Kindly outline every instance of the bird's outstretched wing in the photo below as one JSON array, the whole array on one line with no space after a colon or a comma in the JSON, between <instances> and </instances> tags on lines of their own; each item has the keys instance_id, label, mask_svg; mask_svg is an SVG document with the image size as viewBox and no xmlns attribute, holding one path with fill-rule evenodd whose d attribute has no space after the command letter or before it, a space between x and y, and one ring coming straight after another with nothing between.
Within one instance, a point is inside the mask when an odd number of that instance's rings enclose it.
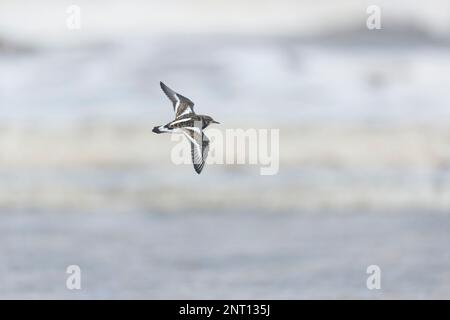
<instances>
[{"instance_id":1,"label":"bird's outstretched wing","mask_svg":"<svg viewBox=\"0 0 450 320\"><path fill-rule=\"evenodd\" d=\"M171 89L162 82L160 82L160 85L162 89L168 98L172 101L175 113L175 117L178 118L181 116L183 116L194 113L194 103L189 99L177 93Z\"/></svg>"},{"instance_id":2,"label":"bird's outstretched wing","mask_svg":"<svg viewBox=\"0 0 450 320\"><path fill-rule=\"evenodd\" d=\"M205 164L208 155L209 149L209 140L207 136L203 132L200 128L196 127L186 127L182 129L184 133L190 142L191 144L191 155L194 168L197 173L200 174Z\"/></svg>"}]
</instances>

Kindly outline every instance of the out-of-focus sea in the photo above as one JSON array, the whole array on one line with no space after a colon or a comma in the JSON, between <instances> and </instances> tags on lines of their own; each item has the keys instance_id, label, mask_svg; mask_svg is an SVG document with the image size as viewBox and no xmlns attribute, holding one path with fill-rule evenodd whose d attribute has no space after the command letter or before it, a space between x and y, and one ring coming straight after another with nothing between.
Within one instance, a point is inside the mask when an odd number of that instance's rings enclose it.
<instances>
[{"instance_id":1,"label":"out-of-focus sea","mask_svg":"<svg viewBox=\"0 0 450 320\"><path fill-rule=\"evenodd\" d=\"M448 84L450 80L450 51L446 43L438 45L398 45L394 39L391 46L331 45L327 43L303 43L300 39L179 38L175 43L150 39L67 49L34 49L24 52L2 54L0 61L0 145L1 207L96 208L198 208L205 207L234 208L245 207L293 210L307 208L417 208L450 209L450 141ZM174 117L171 104L158 87L161 79L195 101L197 112L212 115L223 124L215 129L280 129L280 170L275 176L259 176L259 166L231 165L207 165L203 176L194 175L191 166L173 164L169 156L175 143L169 137L153 135L151 127L166 123Z\"/></svg>"},{"instance_id":2,"label":"out-of-focus sea","mask_svg":"<svg viewBox=\"0 0 450 320\"><path fill-rule=\"evenodd\" d=\"M450 291L449 219L450 201L450 36L420 28L421 24L391 25L390 32L365 30L364 19L360 27L335 30L324 22L325 32L312 36L289 32L273 34L241 33L143 35L64 43L16 37L14 32L0 31L0 297L51 298L336 298L449 298ZM152 127L172 120L172 107L158 86L161 80L193 100L197 112L210 115L222 123L215 129L280 129L279 174L261 177L258 165L208 165L199 177L190 165L174 165L169 158L174 143L168 136L152 134ZM83 290L76 292L65 289L65 266L78 263L83 269ZM383 271L383 291L369 291L365 286L367 265L379 264Z\"/></svg>"}]
</instances>

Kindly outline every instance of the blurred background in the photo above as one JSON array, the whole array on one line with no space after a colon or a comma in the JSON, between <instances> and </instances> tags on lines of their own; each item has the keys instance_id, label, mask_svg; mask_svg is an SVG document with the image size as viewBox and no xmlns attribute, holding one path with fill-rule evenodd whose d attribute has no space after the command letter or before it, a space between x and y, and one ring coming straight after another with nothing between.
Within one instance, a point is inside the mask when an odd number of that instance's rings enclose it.
<instances>
[{"instance_id":1,"label":"blurred background","mask_svg":"<svg viewBox=\"0 0 450 320\"><path fill-rule=\"evenodd\" d=\"M418 1L247 0L131 1L82 0L0 1L0 298L98 298L247 299L356 298L371 299L414 298L450 298L450 95L450 2L442 0ZM152 127L173 120L172 106L159 88L160 80L193 100L199 113L210 115L222 123L216 129L274 128L280 130L280 171L274 176L261 176L255 165L208 165L199 177L190 165L174 165L169 157L175 144L169 136L152 134ZM366 268L374 263L382 269L381 291L366 289ZM66 289L66 267L78 264L82 271L82 290ZM380 6L382 30L368 30L366 24L370 4ZM71 4L81 8L81 30L66 27Z\"/></svg>"}]
</instances>

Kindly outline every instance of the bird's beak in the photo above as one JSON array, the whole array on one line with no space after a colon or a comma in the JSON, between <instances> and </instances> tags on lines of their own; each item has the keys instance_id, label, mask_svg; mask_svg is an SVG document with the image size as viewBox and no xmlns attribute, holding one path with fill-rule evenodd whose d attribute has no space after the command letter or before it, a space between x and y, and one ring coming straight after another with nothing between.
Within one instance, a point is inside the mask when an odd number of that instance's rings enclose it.
<instances>
[{"instance_id":1,"label":"bird's beak","mask_svg":"<svg viewBox=\"0 0 450 320\"><path fill-rule=\"evenodd\" d=\"M221 123L214 120L211 122L218 124L219 124Z\"/></svg>"}]
</instances>

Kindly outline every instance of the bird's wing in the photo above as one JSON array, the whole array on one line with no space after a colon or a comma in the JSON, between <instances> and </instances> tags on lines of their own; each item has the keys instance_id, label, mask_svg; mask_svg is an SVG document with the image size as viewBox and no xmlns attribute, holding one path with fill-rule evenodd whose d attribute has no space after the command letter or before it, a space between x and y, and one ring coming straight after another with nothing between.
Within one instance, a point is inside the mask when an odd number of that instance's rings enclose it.
<instances>
[{"instance_id":1,"label":"bird's wing","mask_svg":"<svg viewBox=\"0 0 450 320\"><path fill-rule=\"evenodd\" d=\"M203 132L200 128L196 127L186 127L182 129L184 133L190 142L191 144L191 154L194 167L195 171L200 174L205 164L208 155L209 149L209 140L207 136Z\"/></svg>"},{"instance_id":2,"label":"bird's wing","mask_svg":"<svg viewBox=\"0 0 450 320\"><path fill-rule=\"evenodd\" d=\"M160 82L160 85L162 89L168 98L172 101L175 113L175 117L178 118L178 117L194 113L194 103L189 99L177 93L171 89L162 82Z\"/></svg>"}]
</instances>

